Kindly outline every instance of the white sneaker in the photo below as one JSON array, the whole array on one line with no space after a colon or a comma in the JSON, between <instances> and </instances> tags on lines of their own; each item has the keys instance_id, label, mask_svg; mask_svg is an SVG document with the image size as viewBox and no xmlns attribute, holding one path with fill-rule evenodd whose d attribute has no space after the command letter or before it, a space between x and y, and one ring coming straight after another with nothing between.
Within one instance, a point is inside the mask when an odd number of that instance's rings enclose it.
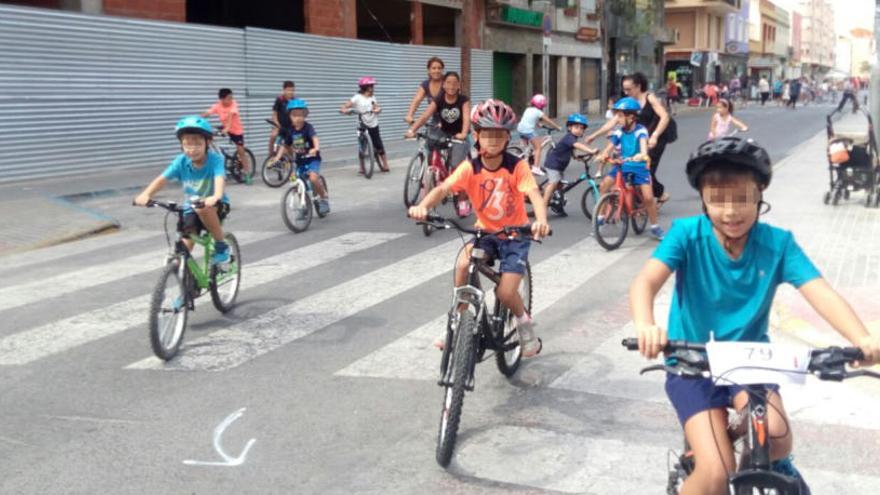
<instances>
[{"instance_id":1,"label":"white sneaker","mask_svg":"<svg viewBox=\"0 0 880 495\"><path fill-rule=\"evenodd\" d=\"M530 358L539 354L542 349L542 341L535 336L534 328L535 324L530 317L526 320L521 322L517 320L516 327L520 343L522 358Z\"/></svg>"}]
</instances>

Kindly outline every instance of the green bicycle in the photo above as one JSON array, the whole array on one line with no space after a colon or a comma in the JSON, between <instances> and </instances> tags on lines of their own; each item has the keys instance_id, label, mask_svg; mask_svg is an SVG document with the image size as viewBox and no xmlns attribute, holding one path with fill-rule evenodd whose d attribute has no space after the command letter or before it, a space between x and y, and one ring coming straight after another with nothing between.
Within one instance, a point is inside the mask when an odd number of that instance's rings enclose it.
<instances>
[{"instance_id":1,"label":"green bicycle","mask_svg":"<svg viewBox=\"0 0 880 495\"><path fill-rule=\"evenodd\" d=\"M202 246L205 255L200 259L196 259L184 243L184 216L185 208L174 203L150 200L146 207L160 207L167 210L165 225L166 240L170 248L163 270L151 296L149 323L150 342L155 355L166 362L176 355L181 345L186 327L188 312L195 309L195 299L209 292L213 303L220 312L225 313L232 308L237 297L241 279L241 258L239 245L233 233L226 232L224 238L230 249L230 261L221 265L212 264L210 260L214 252L214 240L210 234L203 231L198 236L189 236L196 245ZM176 238L172 246L167 219L172 214L177 214ZM200 207L199 202L194 202L193 207Z\"/></svg>"}]
</instances>

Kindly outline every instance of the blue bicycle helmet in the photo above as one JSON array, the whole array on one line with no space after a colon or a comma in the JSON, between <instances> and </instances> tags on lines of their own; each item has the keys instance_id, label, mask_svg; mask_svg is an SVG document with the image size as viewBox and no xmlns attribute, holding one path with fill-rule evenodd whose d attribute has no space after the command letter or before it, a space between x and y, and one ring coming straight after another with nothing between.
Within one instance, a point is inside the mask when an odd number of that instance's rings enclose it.
<instances>
[{"instance_id":1,"label":"blue bicycle helmet","mask_svg":"<svg viewBox=\"0 0 880 495\"><path fill-rule=\"evenodd\" d=\"M309 110L308 106L307 101L297 98L290 101L287 105L286 110L289 112L296 109L300 109L308 111Z\"/></svg>"},{"instance_id":2,"label":"blue bicycle helmet","mask_svg":"<svg viewBox=\"0 0 880 495\"><path fill-rule=\"evenodd\" d=\"M617 101L613 106L613 110L618 111L638 113L641 109L641 106L638 101L631 97L624 97Z\"/></svg>"},{"instance_id":3,"label":"blue bicycle helmet","mask_svg":"<svg viewBox=\"0 0 880 495\"><path fill-rule=\"evenodd\" d=\"M175 127L176 136L180 139L183 133L192 133L201 134L207 138L212 138L213 134L213 130L211 124L204 118L200 116L185 116L178 121Z\"/></svg>"},{"instance_id":4,"label":"blue bicycle helmet","mask_svg":"<svg viewBox=\"0 0 880 495\"><path fill-rule=\"evenodd\" d=\"M577 113L573 113L567 118L566 125L576 124L580 124L586 127L589 126L587 117L581 114Z\"/></svg>"}]
</instances>

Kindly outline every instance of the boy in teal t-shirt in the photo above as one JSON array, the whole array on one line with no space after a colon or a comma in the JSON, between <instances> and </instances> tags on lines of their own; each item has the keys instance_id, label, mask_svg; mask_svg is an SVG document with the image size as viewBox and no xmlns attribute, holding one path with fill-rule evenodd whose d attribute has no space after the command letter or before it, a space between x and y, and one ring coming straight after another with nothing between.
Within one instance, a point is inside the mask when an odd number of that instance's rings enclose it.
<instances>
[{"instance_id":1,"label":"boy in teal t-shirt","mask_svg":"<svg viewBox=\"0 0 880 495\"><path fill-rule=\"evenodd\" d=\"M701 343L709 341L711 336L720 341L768 342L768 313L776 290L781 283L789 283L796 287L815 310L848 340L863 350L866 365L880 360L880 335L871 335L849 305L832 289L795 241L791 232L759 222L762 192L770 183L772 170L767 152L749 140L728 137L704 143L686 165L689 183L700 192L705 215L677 220L631 286L630 297L634 321L638 334L640 352L649 359L656 358L669 339ZM687 378L669 374L665 386L668 397L676 411L695 459L695 469L682 486L681 493L728 493L727 467L736 465L732 445L727 433L727 407L742 409L748 402L748 392L739 386L715 385L711 378ZM800 480L802 493L810 493L789 459L793 438L777 387L768 385L768 418L773 468ZM656 325L653 313L654 297L674 272L675 282L668 332Z\"/></svg>"}]
</instances>

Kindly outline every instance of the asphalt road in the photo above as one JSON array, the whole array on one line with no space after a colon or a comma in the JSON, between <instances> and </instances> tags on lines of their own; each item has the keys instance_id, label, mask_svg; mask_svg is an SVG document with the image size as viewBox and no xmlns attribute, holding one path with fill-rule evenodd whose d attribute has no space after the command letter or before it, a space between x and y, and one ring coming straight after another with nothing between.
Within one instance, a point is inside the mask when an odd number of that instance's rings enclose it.
<instances>
[{"instance_id":1,"label":"asphalt road","mask_svg":"<svg viewBox=\"0 0 880 495\"><path fill-rule=\"evenodd\" d=\"M281 191L260 186L230 186L233 213L225 227L239 236L244 260L243 285L235 310L223 316L204 298L197 301L180 358L165 365L150 357L145 297L153 287L165 253L161 211L131 208L128 194L98 198L82 203L122 221L121 233L1 259L0 281L0 493L591 493L662 493L668 449L679 445L677 422L663 395L660 377L639 377L640 360L619 349L619 338L630 333L626 289L656 243L644 237L629 237L621 249L608 254L590 237L588 224L573 204L568 218L550 218L556 235L532 249L537 329L546 346L539 358L526 362L510 381L501 377L491 360L478 366L476 391L466 395L458 448L449 470L440 469L433 459L442 392L436 384L440 354L429 345L442 326L450 297L452 262L462 240L450 230L427 238L404 214L401 195L406 160L396 160L391 173L364 180L350 167L327 169L333 212L300 235L287 231L279 216ZM815 422L797 427L804 437L797 453L801 469L821 486L833 486L839 473L847 473L855 487L880 480L877 430L845 422ZM750 108L737 112L776 161L821 130L828 107L791 110ZM687 156L707 134L709 112L679 115L679 141L668 147L659 172L673 199L661 212L662 223L700 211L696 193L688 188L683 172Z\"/></svg>"}]
</instances>

